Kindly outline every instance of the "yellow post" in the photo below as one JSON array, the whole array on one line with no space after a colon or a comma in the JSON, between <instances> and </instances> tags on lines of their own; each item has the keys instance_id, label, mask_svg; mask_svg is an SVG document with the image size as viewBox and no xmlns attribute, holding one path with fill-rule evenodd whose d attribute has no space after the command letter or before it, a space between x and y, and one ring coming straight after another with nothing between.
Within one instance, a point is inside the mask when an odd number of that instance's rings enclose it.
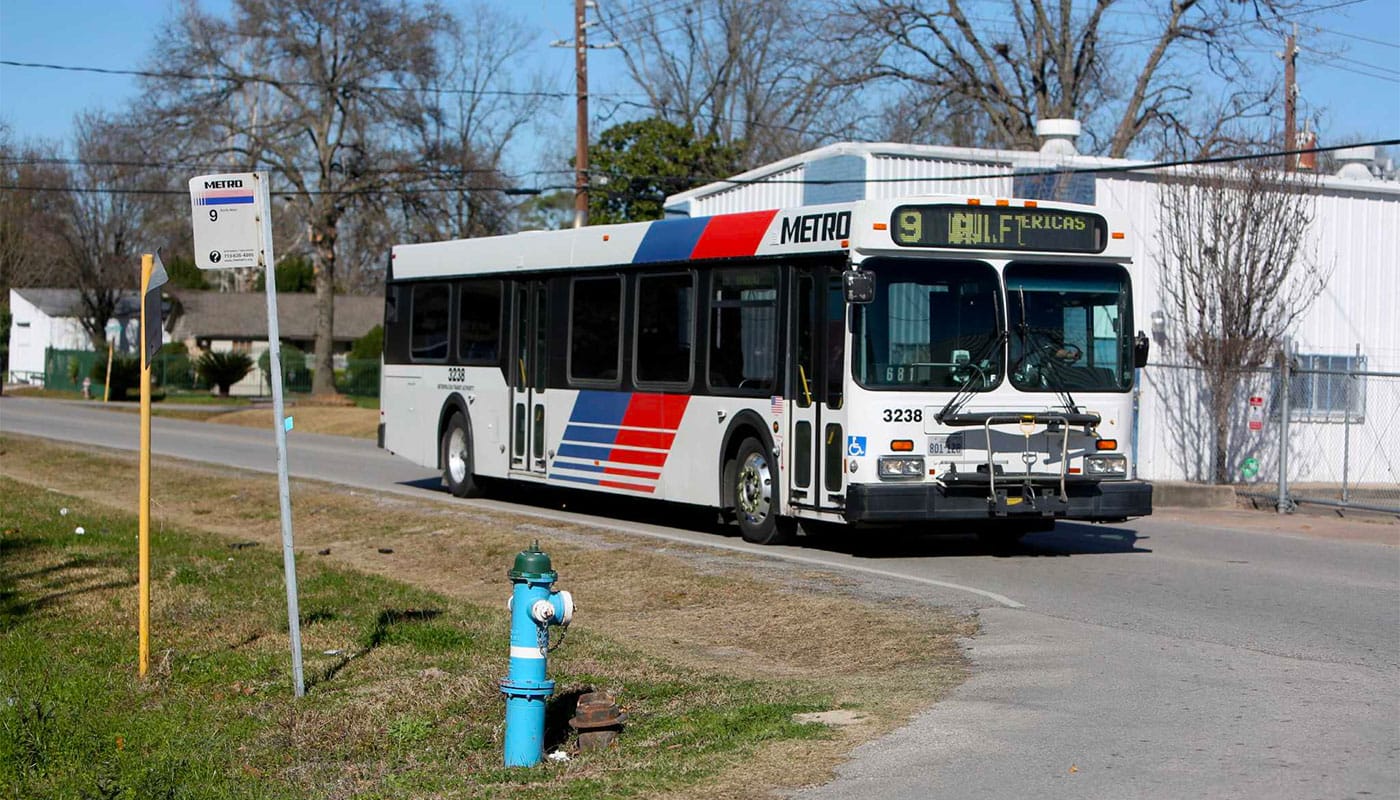
<instances>
[{"instance_id":1,"label":"yellow post","mask_svg":"<svg viewBox=\"0 0 1400 800\"><path fill-rule=\"evenodd\" d=\"M112 341L108 339L109 349L107 362L106 377L104 381L104 403L108 402L109 396L110 384L111 366L113 358L113 351L114 347Z\"/></svg>"},{"instance_id":2,"label":"yellow post","mask_svg":"<svg viewBox=\"0 0 1400 800\"><path fill-rule=\"evenodd\" d=\"M143 254L141 265L141 300L140 319L141 325L140 348L140 433L139 456L139 675L144 679L148 670L149 638L149 543L150 489L150 367L147 361L146 342L146 317L145 298L154 263L152 254Z\"/></svg>"}]
</instances>

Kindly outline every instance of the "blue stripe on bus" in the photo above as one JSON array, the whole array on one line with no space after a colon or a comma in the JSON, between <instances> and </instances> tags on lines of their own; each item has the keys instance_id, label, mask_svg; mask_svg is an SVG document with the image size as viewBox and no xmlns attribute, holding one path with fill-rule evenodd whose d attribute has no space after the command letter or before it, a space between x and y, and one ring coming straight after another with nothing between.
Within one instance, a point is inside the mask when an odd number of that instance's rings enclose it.
<instances>
[{"instance_id":1,"label":"blue stripe on bus","mask_svg":"<svg viewBox=\"0 0 1400 800\"><path fill-rule=\"evenodd\" d=\"M631 399L631 393L609 392L587 390L579 392L569 419L571 423L577 422L610 425L620 425L625 415Z\"/></svg>"},{"instance_id":2,"label":"blue stripe on bus","mask_svg":"<svg viewBox=\"0 0 1400 800\"><path fill-rule=\"evenodd\" d=\"M617 437L618 428L608 428L586 427L572 424L567 426L563 436L564 442L578 442L604 444L614 444Z\"/></svg>"},{"instance_id":3,"label":"blue stripe on bus","mask_svg":"<svg viewBox=\"0 0 1400 800\"><path fill-rule=\"evenodd\" d=\"M578 476L571 476L555 474L551 474L550 479L560 480L596 485L600 484L600 480L596 478L590 478Z\"/></svg>"},{"instance_id":4,"label":"blue stripe on bus","mask_svg":"<svg viewBox=\"0 0 1400 800\"><path fill-rule=\"evenodd\" d=\"M609 460L611 453L611 448L603 447L592 447L561 443L557 453L557 457L572 458L578 458L592 460Z\"/></svg>"},{"instance_id":5,"label":"blue stripe on bus","mask_svg":"<svg viewBox=\"0 0 1400 800\"><path fill-rule=\"evenodd\" d=\"M603 472L606 468L600 465L572 462L564 462L556 459L552 466L552 470L574 470L588 472Z\"/></svg>"},{"instance_id":6,"label":"blue stripe on bus","mask_svg":"<svg viewBox=\"0 0 1400 800\"><path fill-rule=\"evenodd\" d=\"M641 263L685 260L689 258L710 220L709 216L694 218L654 221L649 227L632 259L634 263Z\"/></svg>"}]
</instances>

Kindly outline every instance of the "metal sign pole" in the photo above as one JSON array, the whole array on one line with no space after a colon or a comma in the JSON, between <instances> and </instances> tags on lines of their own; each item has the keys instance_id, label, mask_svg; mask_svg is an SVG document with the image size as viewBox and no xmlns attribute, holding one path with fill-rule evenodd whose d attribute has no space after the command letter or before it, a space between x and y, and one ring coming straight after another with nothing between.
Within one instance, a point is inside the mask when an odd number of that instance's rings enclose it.
<instances>
[{"instance_id":1,"label":"metal sign pole","mask_svg":"<svg viewBox=\"0 0 1400 800\"><path fill-rule=\"evenodd\" d=\"M299 607L290 503L282 374L280 354L280 336L276 297L271 215L267 172L255 172L254 177L262 211L261 227L262 245L261 255L267 302L270 379L274 406L274 431L276 440L279 495L284 566L295 693L298 698L305 694L299 616Z\"/></svg>"},{"instance_id":2,"label":"metal sign pole","mask_svg":"<svg viewBox=\"0 0 1400 800\"><path fill-rule=\"evenodd\" d=\"M275 263L272 232L269 178L267 171L198 176L189 180L196 264L201 269L261 268L264 272L267 303L270 379L274 405L274 431L276 444L282 541L295 692L297 697L305 696L299 618L299 610L291 518L286 435L290 420L285 417L276 295Z\"/></svg>"}]
</instances>

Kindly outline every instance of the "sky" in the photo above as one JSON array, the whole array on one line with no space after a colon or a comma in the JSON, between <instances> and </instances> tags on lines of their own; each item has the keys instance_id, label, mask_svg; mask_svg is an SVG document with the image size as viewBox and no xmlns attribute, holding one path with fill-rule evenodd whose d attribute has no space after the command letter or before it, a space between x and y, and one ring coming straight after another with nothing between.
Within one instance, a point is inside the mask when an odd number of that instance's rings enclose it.
<instances>
[{"instance_id":1,"label":"sky","mask_svg":"<svg viewBox=\"0 0 1400 800\"><path fill-rule=\"evenodd\" d=\"M1390 139L1400 137L1400 0L1322 0L1325 10L1300 17L1298 76L1301 121L1320 114L1324 147L1328 138ZM179 6L178 0L3 0L0 4L0 60L115 69L137 69L147 66L155 33ZM136 78L0 65L0 117L17 140L40 138L68 141L75 116L90 109L119 110L138 97ZM519 19L535 36L529 51L529 66L545 70L554 89L567 92L573 89L572 50L549 46L556 40L572 38L572 0L487 0L487 4ZM541 115L546 122L526 135L526 149L539 151L544 141L552 152L566 158L572 151L573 100L560 98L558 113ZM590 57L590 79L593 92L636 92L626 84L622 59L616 51L594 50ZM1129 3L1109 27L1121 31L1132 30L1144 0ZM200 0L201 5L215 11L229 7L229 0ZM449 11L461 11L472 0L441 0ZM1276 57L1266 47L1250 55L1264 62ZM591 124L594 134L608 123L595 119ZM978 0L964 4L976 17ZM985 0L989 8L1004 0Z\"/></svg>"}]
</instances>

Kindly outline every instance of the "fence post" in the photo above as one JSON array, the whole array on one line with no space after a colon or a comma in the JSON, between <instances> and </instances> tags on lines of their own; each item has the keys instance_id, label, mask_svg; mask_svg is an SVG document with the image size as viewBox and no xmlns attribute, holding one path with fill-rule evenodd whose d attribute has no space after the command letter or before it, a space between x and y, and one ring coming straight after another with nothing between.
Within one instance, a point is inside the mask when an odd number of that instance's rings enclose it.
<instances>
[{"instance_id":1,"label":"fence post","mask_svg":"<svg viewBox=\"0 0 1400 800\"><path fill-rule=\"evenodd\" d=\"M1282 394L1281 405L1279 460L1278 495L1276 507L1279 514L1290 513L1293 509L1289 495L1287 474L1288 464L1290 406L1291 348L1289 342L1285 340L1282 351L1281 366L1281 390Z\"/></svg>"},{"instance_id":2,"label":"fence post","mask_svg":"<svg viewBox=\"0 0 1400 800\"><path fill-rule=\"evenodd\" d=\"M1344 504L1349 503L1349 446L1351 413L1356 381L1355 369L1360 362L1360 344L1356 343L1356 357L1352 363L1352 368L1348 370L1345 383L1346 391L1344 410L1344 452L1341 500Z\"/></svg>"}]
</instances>

